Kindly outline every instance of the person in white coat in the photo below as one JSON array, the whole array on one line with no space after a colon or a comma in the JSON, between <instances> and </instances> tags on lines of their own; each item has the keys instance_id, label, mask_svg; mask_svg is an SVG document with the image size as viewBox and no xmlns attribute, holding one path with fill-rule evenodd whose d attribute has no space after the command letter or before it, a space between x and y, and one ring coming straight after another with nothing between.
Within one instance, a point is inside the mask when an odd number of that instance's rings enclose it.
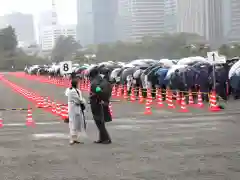
<instances>
[{"instance_id":1,"label":"person in white coat","mask_svg":"<svg viewBox=\"0 0 240 180\"><path fill-rule=\"evenodd\" d=\"M72 80L71 84L72 86L71 88L67 88L65 92L65 94L68 98L68 110L69 120L70 138L70 145L82 143L79 140L80 137L79 137L82 132L83 130L84 132L84 126L83 113L81 107L81 106L85 106L85 100L82 95L82 93L78 88L77 90L78 85L78 81L76 80Z\"/></svg>"}]
</instances>

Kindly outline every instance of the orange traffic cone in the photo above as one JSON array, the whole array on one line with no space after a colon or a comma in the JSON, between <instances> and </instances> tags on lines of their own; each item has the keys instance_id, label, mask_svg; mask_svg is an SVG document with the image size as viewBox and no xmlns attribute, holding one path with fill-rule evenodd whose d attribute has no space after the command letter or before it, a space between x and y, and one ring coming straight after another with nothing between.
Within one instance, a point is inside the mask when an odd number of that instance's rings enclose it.
<instances>
[{"instance_id":1,"label":"orange traffic cone","mask_svg":"<svg viewBox=\"0 0 240 180\"><path fill-rule=\"evenodd\" d=\"M147 100L145 106L145 110L144 114L147 115L151 115L152 113L150 104L152 104L148 101L150 100Z\"/></svg>"},{"instance_id":2,"label":"orange traffic cone","mask_svg":"<svg viewBox=\"0 0 240 180\"><path fill-rule=\"evenodd\" d=\"M147 99L150 104L152 104L153 101L152 96L152 90L151 89L147 89Z\"/></svg>"},{"instance_id":3,"label":"orange traffic cone","mask_svg":"<svg viewBox=\"0 0 240 180\"><path fill-rule=\"evenodd\" d=\"M52 102L52 113L55 114L56 114L56 103L54 102Z\"/></svg>"},{"instance_id":4,"label":"orange traffic cone","mask_svg":"<svg viewBox=\"0 0 240 180\"><path fill-rule=\"evenodd\" d=\"M184 113L189 112L186 106L185 97L183 94L181 102L181 107L180 112L186 112Z\"/></svg>"},{"instance_id":5,"label":"orange traffic cone","mask_svg":"<svg viewBox=\"0 0 240 180\"><path fill-rule=\"evenodd\" d=\"M162 93L161 89L158 89L157 94L157 106L159 107L163 107Z\"/></svg>"},{"instance_id":6,"label":"orange traffic cone","mask_svg":"<svg viewBox=\"0 0 240 180\"><path fill-rule=\"evenodd\" d=\"M198 102L197 107L202 108L203 108L204 104L203 105L202 95L200 91L198 93Z\"/></svg>"},{"instance_id":7,"label":"orange traffic cone","mask_svg":"<svg viewBox=\"0 0 240 180\"><path fill-rule=\"evenodd\" d=\"M135 94L135 90L132 86L130 101L131 99L131 102L134 102L136 99Z\"/></svg>"},{"instance_id":8,"label":"orange traffic cone","mask_svg":"<svg viewBox=\"0 0 240 180\"><path fill-rule=\"evenodd\" d=\"M128 99L128 97L127 86L125 84L124 88L124 92L123 97L124 99Z\"/></svg>"},{"instance_id":9,"label":"orange traffic cone","mask_svg":"<svg viewBox=\"0 0 240 180\"><path fill-rule=\"evenodd\" d=\"M119 85L117 89L117 96L115 97L120 98L121 96L121 86Z\"/></svg>"},{"instance_id":10,"label":"orange traffic cone","mask_svg":"<svg viewBox=\"0 0 240 180\"><path fill-rule=\"evenodd\" d=\"M181 98L180 93L181 92L177 91L176 100L177 104L181 104Z\"/></svg>"},{"instance_id":11,"label":"orange traffic cone","mask_svg":"<svg viewBox=\"0 0 240 180\"><path fill-rule=\"evenodd\" d=\"M60 104L57 104L56 107L56 115L61 116L61 109Z\"/></svg>"},{"instance_id":12,"label":"orange traffic cone","mask_svg":"<svg viewBox=\"0 0 240 180\"><path fill-rule=\"evenodd\" d=\"M1 129L4 125L3 124L3 118L1 117L2 115L0 117L0 127Z\"/></svg>"},{"instance_id":13,"label":"orange traffic cone","mask_svg":"<svg viewBox=\"0 0 240 180\"><path fill-rule=\"evenodd\" d=\"M68 107L67 106L63 106L61 109L61 116L63 120L67 119L68 117Z\"/></svg>"},{"instance_id":14,"label":"orange traffic cone","mask_svg":"<svg viewBox=\"0 0 240 180\"><path fill-rule=\"evenodd\" d=\"M112 118L113 116L113 114L112 105L113 104L109 103L109 109L111 116Z\"/></svg>"},{"instance_id":15,"label":"orange traffic cone","mask_svg":"<svg viewBox=\"0 0 240 180\"><path fill-rule=\"evenodd\" d=\"M144 101L144 99L142 95L142 90L139 86L139 102L141 105Z\"/></svg>"},{"instance_id":16,"label":"orange traffic cone","mask_svg":"<svg viewBox=\"0 0 240 180\"><path fill-rule=\"evenodd\" d=\"M217 112L221 110L220 109L218 105L217 104L216 92L214 90L210 95L210 105L209 110L213 112Z\"/></svg>"},{"instance_id":17,"label":"orange traffic cone","mask_svg":"<svg viewBox=\"0 0 240 180\"><path fill-rule=\"evenodd\" d=\"M32 117L32 112L31 108L28 108L26 120L26 126L35 126L35 123Z\"/></svg>"},{"instance_id":18,"label":"orange traffic cone","mask_svg":"<svg viewBox=\"0 0 240 180\"><path fill-rule=\"evenodd\" d=\"M192 92L193 91L189 90L189 105L193 105L194 103Z\"/></svg>"},{"instance_id":19,"label":"orange traffic cone","mask_svg":"<svg viewBox=\"0 0 240 180\"><path fill-rule=\"evenodd\" d=\"M168 108L173 109L175 108L174 103L173 105L172 92L168 91L168 103L167 101L168 105Z\"/></svg>"},{"instance_id":20,"label":"orange traffic cone","mask_svg":"<svg viewBox=\"0 0 240 180\"><path fill-rule=\"evenodd\" d=\"M116 95L116 86L114 85L112 89L112 97L115 97Z\"/></svg>"}]
</instances>

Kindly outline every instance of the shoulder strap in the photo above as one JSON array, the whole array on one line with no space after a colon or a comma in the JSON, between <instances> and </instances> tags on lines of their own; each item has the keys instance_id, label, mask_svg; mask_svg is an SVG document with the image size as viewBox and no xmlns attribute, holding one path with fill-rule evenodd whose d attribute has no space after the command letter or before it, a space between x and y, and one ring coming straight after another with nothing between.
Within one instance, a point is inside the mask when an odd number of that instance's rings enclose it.
<instances>
[{"instance_id":1,"label":"shoulder strap","mask_svg":"<svg viewBox=\"0 0 240 180\"><path fill-rule=\"evenodd\" d=\"M77 89L75 89L79 97L80 97L80 95Z\"/></svg>"}]
</instances>

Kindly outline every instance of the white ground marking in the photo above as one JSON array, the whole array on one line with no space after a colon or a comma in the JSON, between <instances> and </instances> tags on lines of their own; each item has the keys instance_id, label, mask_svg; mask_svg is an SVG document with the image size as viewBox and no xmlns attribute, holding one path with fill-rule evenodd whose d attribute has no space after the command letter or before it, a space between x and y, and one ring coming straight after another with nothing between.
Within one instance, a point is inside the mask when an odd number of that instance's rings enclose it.
<instances>
[{"instance_id":1,"label":"white ground marking","mask_svg":"<svg viewBox=\"0 0 240 180\"><path fill-rule=\"evenodd\" d=\"M36 139L48 139L52 138L63 139L68 139L69 137L69 135L61 133L45 133L43 134L32 134L32 136Z\"/></svg>"},{"instance_id":2,"label":"white ground marking","mask_svg":"<svg viewBox=\"0 0 240 180\"><path fill-rule=\"evenodd\" d=\"M3 124L3 126L13 127L26 126L26 124L24 123L9 123L7 124ZM38 125L52 125L61 124L61 122L39 122L34 124Z\"/></svg>"}]
</instances>

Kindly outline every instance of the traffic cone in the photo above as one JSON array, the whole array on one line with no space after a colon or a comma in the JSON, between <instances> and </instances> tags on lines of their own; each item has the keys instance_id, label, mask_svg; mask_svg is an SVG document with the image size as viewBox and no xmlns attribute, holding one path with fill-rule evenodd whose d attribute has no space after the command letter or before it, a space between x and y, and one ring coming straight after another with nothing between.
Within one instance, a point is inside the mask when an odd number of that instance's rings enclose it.
<instances>
[{"instance_id":1,"label":"traffic cone","mask_svg":"<svg viewBox=\"0 0 240 180\"><path fill-rule=\"evenodd\" d=\"M162 93L161 89L158 89L157 92L157 106L159 107L163 107L164 106L163 103L162 97Z\"/></svg>"},{"instance_id":2,"label":"traffic cone","mask_svg":"<svg viewBox=\"0 0 240 180\"><path fill-rule=\"evenodd\" d=\"M193 91L189 90L189 100L188 104L191 105L195 104L194 103L192 92Z\"/></svg>"},{"instance_id":3,"label":"traffic cone","mask_svg":"<svg viewBox=\"0 0 240 180\"><path fill-rule=\"evenodd\" d=\"M130 101L131 99L131 102L134 102L136 99L135 94L135 90L132 86Z\"/></svg>"},{"instance_id":4,"label":"traffic cone","mask_svg":"<svg viewBox=\"0 0 240 180\"><path fill-rule=\"evenodd\" d=\"M216 92L214 91L213 91L210 96L210 105L209 110L213 112L217 112L221 110L220 109L218 105L217 104Z\"/></svg>"},{"instance_id":5,"label":"traffic cone","mask_svg":"<svg viewBox=\"0 0 240 180\"><path fill-rule=\"evenodd\" d=\"M46 98L44 98L43 107L46 108L48 107L48 99Z\"/></svg>"},{"instance_id":6,"label":"traffic cone","mask_svg":"<svg viewBox=\"0 0 240 180\"><path fill-rule=\"evenodd\" d=\"M67 106L63 106L61 109L61 116L63 120L67 119L68 117L68 107Z\"/></svg>"},{"instance_id":7,"label":"traffic cone","mask_svg":"<svg viewBox=\"0 0 240 180\"><path fill-rule=\"evenodd\" d=\"M54 102L52 102L52 113L55 114L56 114L56 103Z\"/></svg>"},{"instance_id":8,"label":"traffic cone","mask_svg":"<svg viewBox=\"0 0 240 180\"><path fill-rule=\"evenodd\" d=\"M36 108L37 106L37 108L41 108L42 103L41 98L40 96L37 100Z\"/></svg>"},{"instance_id":9,"label":"traffic cone","mask_svg":"<svg viewBox=\"0 0 240 180\"><path fill-rule=\"evenodd\" d=\"M112 89L112 97L115 97L116 95L116 86L114 85Z\"/></svg>"},{"instance_id":10,"label":"traffic cone","mask_svg":"<svg viewBox=\"0 0 240 180\"><path fill-rule=\"evenodd\" d=\"M147 98L150 104L152 104L153 101L151 91L152 93L151 89L147 89Z\"/></svg>"},{"instance_id":11,"label":"traffic cone","mask_svg":"<svg viewBox=\"0 0 240 180\"><path fill-rule=\"evenodd\" d=\"M0 127L1 129L4 125L3 124L3 119L1 114L0 119Z\"/></svg>"},{"instance_id":12,"label":"traffic cone","mask_svg":"<svg viewBox=\"0 0 240 180\"><path fill-rule=\"evenodd\" d=\"M150 100L147 100L145 106L145 110L144 114L147 115L151 115L152 113L150 104L152 104L148 101Z\"/></svg>"},{"instance_id":13,"label":"traffic cone","mask_svg":"<svg viewBox=\"0 0 240 180\"><path fill-rule=\"evenodd\" d=\"M181 98L180 93L181 92L177 91L176 100L177 104L181 104Z\"/></svg>"},{"instance_id":14,"label":"traffic cone","mask_svg":"<svg viewBox=\"0 0 240 180\"><path fill-rule=\"evenodd\" d=\"M61 116L61 109L60 104L57 104L56 107L56 115Z\"/></svg>"},{"instance_id":15,"label":"traffic cone","mask_svg":"<svg viewBox=\"0 0 240 180\"><path fill-rule=\"evenodd\" d=\"M125 84L124 88L124 92L123 97L124 99L128 99L127 86Z\"/></svg>"},{"instance_id":16,"label":"traffic cone","mask_svg":"<svg viewBox=\"0 0 240 180\"><path fill-rule=\"evenodd\" d=\"M32 112L31 108L28 108L26 120L26 126L32 126L30 127L35 126L35 122L33 120L32 116Z\"/></svg>"},{"instance_id":17,"label":"traffic cone","mask_svg":"<svg viewBox=\"0 0 240 180\"><path fill-rule=\"evenodd\" d=\"M174 103L173 105L172 92L168 91L168 103L167 101L168 105L168 108L173 109L175 108Z\"/></svg>"},{"instance_id":18,"label":"traffic cone","mask_svg":"<svg viewBox=\"0 0 240 180\"><path fill-rule=\"evenodd\" d=\"M186 106L185 97L183 94L181 102L181 107L180 112L185 112L183 113L189 112Z\"/></svg>"},{"instance_id":19,"label":"traffic cone","mask_svg":"<svg viewBox=\"0 0 240 180\"><path fill-rule=\"evenodd\" d=\"M116 97L119 98L121 97L121 86L119 85L117 89L117 93Z\"/></svg>"},{"instance_id":20,"label":"traffic cone","mask_svg":"<svg viewBox=\"0 0 240 180\"><path fill-rule=\"evenodd\" d=\"M144 101L144 99L142 95L142 90L139 86L139 102L141 105Z\"/></svg>"},{"instance_id":21,"label":"traffic cone","mask_svg":"<svg viewBox=\"0 0 240 180\"><path fill-rule=\"evenodd\" d=\"M202 95L200 91L198 93L198 102L197 107L202 108L204 107L203 100L202 99Z\"/></svg>"},{"instance_id":22,"label":"traffic cone","mask_svg":"<svg viewBox=\"0 0 240 180\"><path fill-rule=\"evenodd\" d=\"M111 116L112 118L113 116L113 114L112 105L110 101L109 105L109 109Z\"/></svg>"}]
</instances>

